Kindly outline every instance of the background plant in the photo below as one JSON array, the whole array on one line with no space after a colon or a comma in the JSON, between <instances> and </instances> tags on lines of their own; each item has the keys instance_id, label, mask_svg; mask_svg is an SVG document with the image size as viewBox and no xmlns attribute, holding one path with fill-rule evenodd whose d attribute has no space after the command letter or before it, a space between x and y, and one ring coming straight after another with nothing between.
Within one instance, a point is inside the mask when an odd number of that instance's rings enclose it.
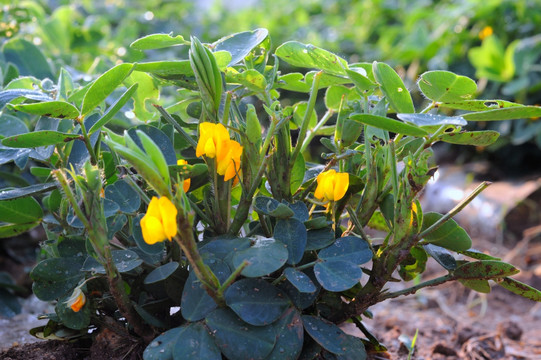
<instances>
[{"instance_id":1,"label":"background plant","mask_svg":"<svg viewBox=\"0 0 541 360\"><path fill-rule=\"evenodd\" d=\"M88 329L109 329L147 345L144 358L267 358L313 358L319 354L333 358L365 358L366 352L383 348L361 323L373 304L455 279L478 292L490 292L490 281L538 302L540 292L510 277L519 271L513 266L473 249L470 237L451 218L487 186L485 182L448 214L424 213L416 198L436 169L431 160L433 143L485 146L497 141L498 132L464 130L468 122L516 119L539 116L541 109L501 100L474 100L478 85L471 79L446 71L423 72L416 84L428 101L418 110L402 78L386 63L352 63L324 49L294 41L283 43L273 52L267 30L259 29L226 37L210 44L172 34L151 34L131 43L133 51L169 53L171 47L189 47L186 59L122 63L108 69L90 83L80 83L64 68L56 80L22 77L12 80L0 93L3 109L2 155L5 163L31 173L34 185L4 189L0 203L0 234L10 237L42 224L48 237L42 246L43 260L32 270L33 292L43 301L56 301L55 313L47 315L49 324L32 332L39 336L88 336ZM428 257L434 258L449 274L392 293L384 287L390 281L410 280L424 272ZM171 215L176 223L176 231L163 230L166 235L151 239L143 216L153 216L163 229L170 229ZM304 154L316 138L327 150L320 164L307 161ZM367 338L349 337L336 326L352 320ZM279 101L284 91L297 92L302 101ZM167 94L167 106L148 106L162 93ZM385 238L368 237L365 227L383 230ZM282 63L311 70L305 73L282 70ZM151 201L176 210L158 212ZM445 110L464 110L463 116L447 116ZM120 115L127 107L136 115L132 120ZM317 98L323 94L324 110L316 109ZM83 292L85 301L81 309L75 302Z\"/></svg>"}]
</instances>

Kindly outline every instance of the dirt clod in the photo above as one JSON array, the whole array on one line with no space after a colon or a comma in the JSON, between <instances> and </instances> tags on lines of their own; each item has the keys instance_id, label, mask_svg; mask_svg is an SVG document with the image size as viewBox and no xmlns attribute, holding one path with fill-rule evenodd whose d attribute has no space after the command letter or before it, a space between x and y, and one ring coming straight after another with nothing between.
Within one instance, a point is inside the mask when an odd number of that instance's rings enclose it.
<instances>
[{"instance_id":1,"label":"dirt clod","mask_svg":"<svg viewBox=\"0 0 541 360\"><path fill-rule=\"evenodd\" d=\"M457 352L452 348L443 343L438 343L433 347L432 352L434 354L441 354L447 356L457 356Z\"/></svg>"},{"instance_id":2,"label":"dirt clod","mask_svg":"<svg viewBox=\"0 0 541 360\"><path fill-rule=\"evenodd\" d=\"M523 332L522 328L515 322L511 321L507 321L509 322L500 323L498 328L499 328L501 334L502 334L508 338L515 341L519 341L521 339Z\"/></svg>"}]
</instances>

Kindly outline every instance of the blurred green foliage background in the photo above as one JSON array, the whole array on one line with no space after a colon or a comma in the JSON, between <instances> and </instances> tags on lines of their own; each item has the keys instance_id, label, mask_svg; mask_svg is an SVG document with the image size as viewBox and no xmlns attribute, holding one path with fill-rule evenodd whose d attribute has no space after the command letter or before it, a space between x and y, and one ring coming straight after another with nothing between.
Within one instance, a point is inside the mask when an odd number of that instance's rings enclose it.
<instances>
[{"instance_id":1,"label":"blurred green foliage background","mask_svg":"<svg viewBox=\"0 0 541 360\"><path fill-rule=\"evenodd\" d=\"M101 73L120 61L147 61L160 58L186 58L185 48L181 47L146 54L129 48L129 43L142 36L157 32L180 34L186 37L192 34L210 42L228 34L263 27L269 30L275 47L288 40L295 40L316 45L335 52L352 62L384 61L397 68L410 89L422 71L439 69L448 70L478 79L479 98L496 98L532 105L541 104L541 2L525 0L376 0L367 1L337 0L246 0L242 1L104 0L40 0L11 2L5 1L0 11L1 65L4 86L19 75L56 78L61 67L68 68L75 80L90 80L92 74ZM536 119L524 119L517 121L480 123L481 128L498 130L505 136L482 155L498 162L498 151L508 157L507 145L527 144L523 150L513 150L520 162L539 155L541 144L541 122Z\"/></svg>"}]
</instances>

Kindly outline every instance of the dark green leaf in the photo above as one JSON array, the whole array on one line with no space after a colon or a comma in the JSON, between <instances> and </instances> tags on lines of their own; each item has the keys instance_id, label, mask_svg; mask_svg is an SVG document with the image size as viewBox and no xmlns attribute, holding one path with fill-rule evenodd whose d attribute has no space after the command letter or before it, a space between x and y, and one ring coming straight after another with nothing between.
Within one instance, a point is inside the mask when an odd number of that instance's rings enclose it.
<instances>
[{"instance_id":1,"label":"dark green leaf","mask_svg":"<svg viewBox=\"0 0 541 360\"><path fill-rule=\"evenodd\" d=\"M52 258L44 260L38 263L30 273L33 283L32 289L35 295L42 301L51 301L61 297L73 290L80 280L84 278L84 274L81 270L84 259L83 257L73 257L69 258Z\"/></svg>"},{"instance_id":2,"label":"dark green leaf","mask_svg":"<svg viewBox=\"0 0 541 360\"><path fill-rule=\"evenodd\" d=\"M193 323L184 327L186 329L179 335L172 352L173 360L197 359L214 360L221 360L222 358L220 351L215 343L214 339L202 323Z\"/></svg>"},{"instance_id":3,"label":"dark green leaf","mask_svg":"<svg viewBox=\"0 0 541 360\"><path fill-rule=\"evenodd\" d=\"M81 114L82 116L86 115L93 110L105 100L122 82L131 72L133 68L133 64L123 63L112 68L103 74L97 79L95 80L86 93L83 100Z\"/></svg>"},{"instance_id":4,"label":"dark green leaf","mask_svg":"<svg viewBox=\"0 0 541 360\"><path fill-rule=\"evenodd\" d=\"M343 345L347 340L347 335L336 325L319 317L308 315L302 315L302 320L305 330L311 337L313 339L326 350L332 353L340 355L346 352Z\"/></svg>"},{"instance_id":5,"label":"dark green leaf","mask_svg":"<svg viewBox=\"0 0 541 360\"><path fill-rule=\"evenodd\" d=\"M399 75L387 64L383 63L373 62L373 71L375 79L380 85L381 90L394 110L399 113L415 113L412 99L410 94Z\"/></svg>"},{"instance_id":6,"label":"dark green leaf","mask_svg":"<svg viewBox=\"0 0 541 360\"><path fill-rule=\"evenodd\" d=\"M12 109L23 112L47 117L65 119L76 119L79 115L79 111L76 107L71 104L67 102L61 101L50 101L46 102L43 102L27 104L14 105Z\"/></svg>"},{"instance_id":7,"label":"dark green leaf","mask_svg":"<svg viewBox=\"0 0 541 360\"><path fill-rule=\"evenodd\" d=\"M214 257L225 260L228 255L233 254L242 250L250 248L251 242L249 238L216 238L204 245L200 250L200 254L209 254Z\"/></svg>"},{"instance_id":8,"label":"dark green leaf","mask_svg":"<svg viewBox=\"0 0 541 360\"><path fill-rule=\"evenodd\" d=\"M463 280L459 279L458 281L463 285L468 288L480 293L490 293L491 289L490 285L488 281L489 280L483 280L475 279Z\"/></svg>"},{"instance_id":9,"label":"dark green leaf","mask_svg":"<svg viewBox=\"0 0 541 360\"><path fill-rule=\"evenodd\" d=\"M83 141L75 141L72 146L71 151L68 158L68 162L69 166L73 166L76 172L80 172L83 167L84 163L90 159L90 155ZM96 113L89 116L84 120L84 124L86 129L91 128L99 119L99 114ZM99 135L100 134L96 132L90 136L90 141L93 147L96 145ZM77 133L81 134L81 130Z\"/></svg>"},{"instance_id":10,"label":"dark green leaf","mask_svg":"<svg viewBox=\"0 0 541 360\"><path fill-rule=\"evenodd\" d=\"M314 293L317 289L317 288L309 277L303 272L292 267L289 267L284 270L284 274L286 278L299 292L306 293Z\"/></svg>"},{"instance_id":11,"label":"dark green leaf","mask_svg":"<svg viewBox=\"0 0 541 360\"><path fill-rule=\"evenodd\" d=\"M460 76L448 71L430 71L422 74L418 81L418 85L420 89L427 98L433 101L440 102L457 102L473 98L477 90L477 84L471 79L464 76Z\"/></svg>"},{"instance_id":12,"label":"dark green leaf","mask_svg":"<svg viewBox=\"0 0 541 360\"><path fill-rule=\"evenodd\" d=\"M230 360L243 360L247 359L260 360L265 359L272 351L276 342L276 334L272 325L266 326L253 326L246 323L237 317L235 313L228 309L220 308L209 314L206 318L206 323L212 332L218 346L224 355Z\"/></svg>"},{"instance_id":13,"label":"dark green leaf","mask_svg":"<svg viewBox=\"0 0 541 360\"><path fill-rule=\"evenodd\" d=\"M16 296L4 289L0 287L0 316L4 318L10 318L20 313L22 308Z\"/></svg>"},{"instance_id":14,"label":"dark green leaf","mask_svg":"<svg viewBox=\"0 0 541 360\"><path fill-rule=\"evenodd\" d=\"M128 130L128 134L139 147L144 151L144 148L141 141L137 135L137 130L141 131L147 135L157 145L161 151L166 161L167 165L176 165L177 161L175 151L172 143L169 137L162 131L156 127L148 125L139 125Z\"/></svg>"},{"instance_id":15,"label":"dark green leaf","mask_svg":"<svg viewBox=\"0 0 541 360\"><path fill-rule=\"evenodd\" d=\"M322 229L327 227L333 223L329 221L324 217L317 217L304 222L307 229L316 230Z\"/></svg>"},{"instance_id":16,"label":"dark green leaf","mask_svg":"<svg viewBox=\"0 0 541 360\"><path fill-rule=\"evenodd\" d=\"M287 250L289 254L287 264L293 265L299 263L302 259L306 247L307 239L307 230L303 223L294 218L277 220L274 229L274 238L286 245Z\"/></svg>"},{"instance_id":17,"label":"dark green leaf","mask_svg":"<svg viewBox=\"0 0 541 360\"><path fill-rule=\"evenodd\" d=\"M511 107L519 107L523 106L523 105L503 100L467 100L457 102L443 103L439 104L439 107L454 109L462 110L475 111L483 111Z\"/></svg>"},{"instance_id":18,"label":"dark green leaf","mask_svg":"<svg viewBox=\"0 0 541 360\"><path fill-rule=\"evenodd\" d=\"M456 260L448 250L442 247L432 244L427 244L423 246L423 247L431 257L435 259L439 264L447 270L452 271L456 269L457 265Z\"/></svg>"},{"instance_id":19,"label":"dark green leaf","mask_svg":"<svg viewBox=\"0 0 541 360\"><path fill-rule=\"evenodd\" d=\"M497 141L500 135L497 131L489 130L483 131L474 131L454 133L445 133L438 136L437 140L442 141L449 143L463 145L483 146L487 146L492 144Z\"/></svg>"},{"instance_id":20,"label":"dark green leaf","mask_svg":"<svg viewBox=\"0 0 541 360\"><path fill-rule=\"evenodd\" d=\"M43 130L41 131L36 131L28 133L11 136L3 139L2 144L9 147L16 148L29 148L52 145L59 144L81 138L80 135L47 130Z\"/></svg>"},{"instance_id":21,"label":"dark green leaf","mask_svg":"<svg viewBox=\"0 0 541 360\"><path fill-rule=\"evenodd\" d=\"M501 259L484 253L478 250L471 248L469 250L463 251L458 251L458 253L462 254L475 259L480 260L501 260Z\"/></svg>"},{"instance_id":22,"label":"dark green leaf","mask_svg":"<svg viewBox=\"0 0 541 360\"><path fill-rule=\"evenodd\" d=\"M0 201L0 221L16 224L20 224L29 223L37 221L43 217L43 212L41 207L35 199L31 197L21 197L14 199Z\"/></svg>"},{"instance_id":23,"label":"dark green leaf","mask_svg":"<svg viewBox=\"0 0 541 360\"><path fill-rule=\"evenodd\" d=\"M268 238L258 237L250 248L236 252L233 256L233 263L236 268L241 265L244 261L248 261L249 265L242 271L241 275L248 277L259 277L267 275L281 268L286 262L288 258L288 251L284 244L272 238Z\"/></svg>"},{"instance_id":24,"label":"dark green leaf","mask_svg":"<svg viewBox=\"0 0 541 360\"><path fill-rule=\"evenodd\" d=\"M295 194L303 182L305 171L305 161L302 153L300 153L295 160L295 162L291 172L290 188L291 194ZM305 220L300 220L303 221Z\"/></svg>"},{"instance_id":25,"label":"dark green leaf","mask_svg":"<svg viewBox=\"0 0 541 360\"><path fill-rule=\"evenodd\" d=\"M141 200L139 195L128 183L123 180L117 180L113 185L108 185L105 189L105 198L114 201L119 207L121 212L130 213L134 213L139 209Z\"/></svg>"},{"instance_id":26,"label":"dark green leaf","mask_svg":"<svg viewBox=\"0 0 541 360\"><path fill-rule=\"evenodd\" d=\"M2 114L0 117L0 134L2 137L6 137L19 134L26 133L28 132L28 128L24 122L16 117L6 114Z\"/></svg>"},{"instance_id":27,"label":"dark green leaf","mask_svg":"<svg viewBox=\"0 0 541 360\"><path fill-rule=\"evenodd\" d=\"M281 218L288 218L294 216L294 212L286 205L272 198L263 196L259 196L254 199L253 205L255 210L264 214L265 215Z\"/></svg>"},{"instance_id":28,"label":"dark green leaf","mask_svg":"<svg viewBox=\"0 0 541 360\"><path fill-rule=\"evenodd\" d=\"M181 308L182 316L189 321L197 321L202 319L213 310L217 308L217 304L210 296L202 286L201 282L193 271L191 271L186 282L182 293ZM204 262L209 266L220 282L224 282L228 278L231 273L230 269L223 261L213 258L209 258Z\"/></svg>"},{"instance_id":29,"label":"dark green leaf","mask_svg":"<svg viewBox=\"0 0 541 360\"><path fill-rule=\"evenodd\" d=\"M503 262L492 260L483 260L479 261L469 262L458 267L453 273L457 279L485 279L502 278L519 273L519 270L512 265Z\"/></svg>"},{"instance_id":30,"label":"dark green leaf","mask_svg":"<svg viewBox=\"0 0 541 360\"><path fill-rule=\"evenodd\" d=\"M114 216L108 217L107 220L107 235L109 239L113 239L116 233L123 229L127 222L127 218L126 215L122 214L117 214Z\"/></svg>"},{"instance_id":31,"label":"dark green leaf","mask_svg":"<svg viewBox=\"0 0 541 360\"><path fill-rule=\"evenodd\" d=\"M45 183L32 185L26 187L9 190L4 190L0 191L0 200L8 200L13 199L35 195L43 193L52 190L56 188L56 183Z\"/></svg>"},{"instance_id":32,"label":"dark green leaf","mask_svg":"<svg viewBox=\"0 0 541 360\"><path fill-rule=\"evenodd\" d=\"M22 97L33 100L38 101L49 101L54 100L50 96L42 92L43 91L24 89L10 89L6 90L0 91L0 111L6 105L13 100Z\"/></svg>"},{"instance_id":33,"label":"dark green leaf","mask_svg":"<svg viewBox=\"0 0 541 360\"><path fill-rule=\"evenodd\" d=\"M165 280L171 276L179 267L179 262L170 262L158 267L148 274L144 280L144 284L150 284L160 282Z\"/></svg>"},{"instance_id":34,"label":"dark green leaf","mask_svg":"<svg viewBox=\"0 0 541 360\"><path fill-rule=\"evenodd\" d=\"M168 34L153 34L145 36L136 40L130 44L130 47L136 50L147 50L164 48L172 46L183 45L188 45L191 43L185 40L181 35L172 36L172 33Z\"/></svg>"},{"instance_id":35,"label":"dark green leaf","mask_svg":"<svg viewBox=\"0 0 541 360\"><path fill-rule=\"evenodd\" d=\"M534 301L541 302L541 291L519 281L509 277L505 277L496 283L497 284L514 293L523 297Z\"/></svg>"},{"instance_id":36,"label":"dark green leaf","mask_svg":"<svg viewBox=\"0 0 541 360\"><path fill-rule=\"evenodd\" d=\"M299 312L294 308L289 308L282 316L280 319L273 324L277 339L276 343L273 350L266 360L296 360L302 351L304 338L304 334L302 322Z\"/></svg>"},{"instance_id":37,"label":"dark green leaf","mask_svg":"<svg viewBox=\"0 0 541 360\"><path fill-rule=\"evenodd\" d=\"M337 239L334 244L322 250L318 253L318 257L322 260L333 261L340 261L349 262L353 264L360 265L372 260L373 254L367 242L360 238L355 236L348 236Z\"/></svg>"},{"instance_id":38,"label":"dark green leaf","mask_svg":"<svg viewBox=\"0 0 541 360\"><path fill-rule=\"evenodd\" d=\"M128 88L118 99L114 104L110 106L100 119L94 123L90 129L88 129L88 136L99 130L109 122L121 109L131 98L134 93L138 88L139 83L135 83Z\"/></svg>"},{"instance_id":39,"label":"dark green leaf","mask_svg":"<svg viewBox=\"0 0 541 360\"><path fill-rule=\"evenodd\" d=\"M303 273L307 275L311 279L312 283L316 286L316 291L311 293L302 293L294 286L288 281L283 281L279 284L279 288L283 290L298 309L305 309L311 306L317 298L318 295L321 289L321 287L317 281L312 268L304 269Z\"/></svg>"},{"instance_id":40,"label":"dark green leaf","mask_svg":"<svg viewBox=\"0 0 541 360\"><path fill-rule=\"evenodd\" d=\"M146 348L143 354L143 360L173 360L173 350L177 341L180 339L183 333L186 329L186 325L168 330L159 336L154 339Z\"/></svg>"},{"instance_id":41,"label":"dark green leaf","mask_svg":"<svg viewBox=\"0 0 541 360\"><path fill-rule=\"evenodd\" d=\"M401 120L412 123L418 126L427 126L448 125L452 125L463 126L467 125L467 121L460 116L446 116L434 114L408 114L398 113L397 116Z\"/></svg>"},{"instance_id":42,"label":"dark green leaf","mask_svg":"<svg viewBox=\"0 0 541 360\"><path fill-rule=\"evenodd\" d=\"M314 267L314 272L318 281L327 291L338 292L347 290L358 284L361 278L363 273L359 266L347 261L339 260L337 261L326 261L318 262Z\"/></svg>"},{"instance_id":43,"label":"dark green leaf","mask_svg":"<svg viewBox=\"0 0 541 360\"><path fill-rule=\"evenodd\" d=\"M400 134L423 137L428 134L425 130L416 126L408 124L392 119L385 117L367 114L354 114L350 116L350 119L381 129Z\"/></svg>"},{"instance_id":44,"label":"dark green leaf","mask_svg":"<svg viewBox=\"0 0 541 360\"><path fill-rule=\"evenodd\" d=\"M232 284L225 292L225 299L227 304L241 319L249 324L256 326L263 326L268 325L276 321L291 304L286 295L280 290L263 279L241 279Z\"/></svg>"},{"instance_id":45,"label":"dark green leaf","mask_svg":"<svg viewBox=\"0 0 541 360\"><path fill-rule=\"evenodd\" d=\"M111 252L112 259L117 269L120 273L124 273L133 270L142 264L143 262L135 252L131 250L115 250ZM89 271L93 273L105 274L105 268L92 257L88 257L85 262L81 270L84 271Z\"/></svg>"},{"instance_id":46,"label":"dark green leaf","mask_svg":"<svg viewBox=\"0 0 541 360\"><path fill-rule=\"evenodd\" d=\"M325 228L315 230L311 230L307 232L307 240L306 251L318 250L326 247L333 243L335 239L335 232L330 228L325 227ZM322 217L318 219L326 219ZM327 224L324 225L327 226Z\"/></svg>"},{"instance_id":47,"label":"dark green leaf","mask_svg":"<svg viewBox=\"0 0 541 360\"><path fill-rule=\"evenodd\" d=\"M345 69L348 68L347 62L338 56L328 51L310 44L305 44L295 41L290 41L283 44L277 48L275 54L283 60L292 65L305 68L316 68L335 75L346 75Z\"/></svg>"},{"instance_id":48,"label":"dark green leaf","mask_svg":"<svg viewBox=\"0 0 541 360\"><path fill-rule=\"evenodd\" d=\"M294 218L304 223L304 222L308 221L309 217L309 212L307 207L305 203L301 201L297 201L291 204L287 204L289 208L293 210L294 213L293 218Z\"/></svg>"},{"instance_id":49,"label":"dark green leaf","mask_svg":"<svg viewBox=\"0 0 541 360\"><path fill-rule=\"evenodd\" d=\"M516 107L510 107L492 110L463 114L462 117L468 121L491 121L508 120L524 118L528 118L541 117L541 107L535 106L518 106Z\"/></svg>"},{"instance_id":50,"label":"dark green leaf","mask_svg":"<svg viewBox=\"0 0 541 360\"><path fill-rule=\"evenodd\" d=\"M467 250L471 247L472 243L471 239L465 230L456 223L453 219L449 219L448 221L430 234L424 240L428 242L454 251L462 251ZM432 212L424 213L422 228L422 232L435 223L444 216L441 214Z\"/></svg>"}]
</instances>

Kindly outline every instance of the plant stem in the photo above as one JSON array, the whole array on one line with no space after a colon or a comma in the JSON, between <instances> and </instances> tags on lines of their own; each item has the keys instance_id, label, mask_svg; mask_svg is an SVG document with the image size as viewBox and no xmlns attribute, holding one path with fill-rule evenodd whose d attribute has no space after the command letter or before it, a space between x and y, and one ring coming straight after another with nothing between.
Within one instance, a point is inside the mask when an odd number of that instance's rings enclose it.
<instances>
[{"instance_id":1,"label":"plant stem","mask_svg":"<svg viewBox=\"0 0 541 360\"><path fill-rule=\"evenodd\" d=\"M455 276L448 274L443 276L426 281L405 289L399 291L388 293L383 294L378 297L378 302L397 297L412 294L423 288L428 287L436 286L444 283L450 281L455 280Z\"/></svg>"},{"instance_id":2,"label":"plant stem","mask_svg":"<svg viewBox=\"0 0 541 360\"><path fill-rule=\"evenodd\" d=\"M156 104L152 105L157 109L167 122L173 126L190 144L191 145L195 148L197 147L197 143L180 125L162 106Z\"/></svg>"},{"instance_id":3,"label":"plant stem","mask_svg":"<svg viewBox=\"0 0 541 360\"><path fill-rule=\"evenodd\" d=\"M486 188L491 185L491 182L487 182L485 181L480 184L475 190L458 204L450 211L433 224L418 235L419 240L420 239L424 238L432 233L442 226L446 222L458 213Z\"/></svg>"},{"instance_id":4,"label":"plant stem","mask_svg":"<svg viewBox=\"0 0 541 360\"><path fill-rule=\"evenodd\" d=\"M88 151L90 155L92 165L96 165L98 162L98 160L94 151L90 138L87 133L86 128L84 124L84 120L81 118L77 118L77 120L80 125L83 137L83 140Z\"/></svg>"},{"instance_id":5,"label":"plant stem","mask_svg":"<svg viewBox=\"0 0 541 360\"><path fill-rule=\"evenodd\" d=\"M312 140L315 136L320 128L324 126L334 113L332 109L327 111L314 128L310 131L309 132L305 140L303 141L300 152L304 152L309 145Z\"/></svg>"},{"instance_id":6,"label":"plant stem","mask_svg":"<svg viewBox=\"0 0 541 360\"><path fill-rule=\"evenodd\" d=\"M229 114L231 106L232 94L232 92L231 91L227 91L226 94L226 98L225 100L223 113L222 120L222 124L225 126L227 126L229 119Z\"/></svg>"},{"instance_id":7,"label":"plant stem","mask_svg":"<svg viewBox=\"0 0 541 360\"><path fill-rule=\"evenodd\" d=\"M66 197L71 205L73 209L75 214L87 229L90 228L90 224L78 204L65 176L64 172L61 170L53 170L52 174L54 174L62 189Z\"/></svg>"},{"instance_id":8,"label":"plant stem","mask_svg":"<svg viewBox=\"0 0 541 360\"><path fill-rule=\"evenodd\" d=\"M314 75L312 86L308 103L306 111L302 122L297 141L297 143L293 152L290 159L290 169L293 167L296 159L301 150L306 134L317 97L319 87L319 83L323 72L321 71Z\"/></svg>"},{"instance_id":9,"label":"plant stem","mask_svg":"<svg viewBox=\"0 0 541 360\"><path fill-rule=\"evenodd\" d=\"M241 273L244 269L244 268L250 264L247 260L244 260L239 267L238 266L235 270L226 280L220 287L217 291L217 295L222 298L225 291L235 280Z\"/></svg>"}]
</instances>

